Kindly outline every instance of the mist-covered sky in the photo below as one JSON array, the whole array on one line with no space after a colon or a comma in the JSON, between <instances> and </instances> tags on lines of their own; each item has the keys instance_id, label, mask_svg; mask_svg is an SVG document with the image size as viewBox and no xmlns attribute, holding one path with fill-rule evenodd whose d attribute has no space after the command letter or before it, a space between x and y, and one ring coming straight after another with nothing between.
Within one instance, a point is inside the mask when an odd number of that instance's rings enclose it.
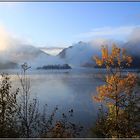
<instances>
[{"instance_id":1,"label":"mist-covered sky","mask_svg":"<svg viewBox=\"0 0 140 140\"><path fill-rule=\"evenodd\" d=\"M5 36L9 36L27 42L36 46L41 47L48 46L67 47L72 44L81 40L86 41L98 38L109 38L119 40L126 40L133 30L140 27L140 2L96 2L51 2L53 3L47 2L0 2L0 38L1 44Z\"/></svg>"}]
</instances>

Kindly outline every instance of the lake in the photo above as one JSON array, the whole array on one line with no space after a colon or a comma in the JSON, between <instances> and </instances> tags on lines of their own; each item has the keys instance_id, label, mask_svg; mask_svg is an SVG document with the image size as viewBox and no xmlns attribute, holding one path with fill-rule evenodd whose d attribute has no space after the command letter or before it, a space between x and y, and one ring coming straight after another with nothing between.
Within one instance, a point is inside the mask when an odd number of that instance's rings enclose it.
<instances>
[{"instance_id":1,"label":"lake","mask_svg":"<svg viewBox=\"0 0 140 140\"><path fill-rule=\"evenodd\" d=\"M46 104L48 104L48 107L51 113L51 111L57 104L59 109L59 111L58 109L59 114L65 113L72 109L74 110L74 114L73 119L74 122L79 123L83 126L84 126L84 131L82 136L80 137L90 137L89 129L94 125L94 121L96 120L98 108L100 104L92 100L92 96L97 94L96 91L96 87L104 83L102 81L98 76L101 71L101 70L97 69L93 69L79 68L81 69L63 70L30 70L28 73L29 76L31 81L31 93L33 96L37 96L39 100L41 105ZM21 72L19 71L21 70L2 70L10 74L12 78L11 79L13 82L13 86L15 87L19 87L19 82L18 78L16 74Z\"/></svg>"}]
</instances>

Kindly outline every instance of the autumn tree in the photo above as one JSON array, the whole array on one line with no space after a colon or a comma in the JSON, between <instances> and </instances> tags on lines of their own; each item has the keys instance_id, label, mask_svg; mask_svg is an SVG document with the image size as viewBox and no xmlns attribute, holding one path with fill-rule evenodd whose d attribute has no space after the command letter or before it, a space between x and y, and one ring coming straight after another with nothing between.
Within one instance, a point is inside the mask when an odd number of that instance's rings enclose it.
<instances>
[{"instance_id":1,"label":"autumn tree","mask_svg":"<svg viewBox=\"0 0 140 140\"><path fill-rule=\"evenodd\" d=\"M61 119L57 120L54 124L55 125L51 125L51 129L47 129L50 130L45 134L47 135L43 135L46 137L59 138L74 138L80 136L80 134L83 130L83 126L82 126L79 124L77 124L71 120L73 117L73 109L72 109L67 112L69 113L62 113L62 115Z\"/></svg>"},{"instance_id":2,"label":"autumn tree","mask_svg":"<svg viewBox=\"0 0 140 140\"><path fill-rule=\"evenodd\" d=\"M115 44L112 47L112 49L110 53L107 46L102 46L102 57L100 58L96 56L94 58L96 62L96 64L100 67L105 67L106 71L106 76L104 77L105 83L106 84L97 87L97 96L92 97L96 100L96 101L105 103L108 109L108 113L103 117L106 118L98 122L98 129L99 129L104 126L99 127L99 123L101 123L105 125L102 131L104 133L105 137L135 137L137 136L135 132L136 128L135 125L131 126L130 129L125 129L130 127L130 123L134 121L134 118L130 118L134 108L132 106L132 100L134 104L135 100L136 102L135 94L134 90L137 82L137 78L136 74L130 73L128 72L127 74L123 72L123 68L127 68L131 65L132 61L132 57L126 54L126 50L122 48L118 48Z\"/></svg>"}]
</instances>

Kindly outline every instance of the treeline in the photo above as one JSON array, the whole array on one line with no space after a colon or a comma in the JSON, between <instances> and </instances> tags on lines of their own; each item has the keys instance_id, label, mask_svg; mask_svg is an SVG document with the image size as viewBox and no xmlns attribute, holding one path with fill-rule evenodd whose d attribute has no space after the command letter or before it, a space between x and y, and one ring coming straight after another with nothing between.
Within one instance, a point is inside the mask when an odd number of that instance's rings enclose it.
<instances>
[{"instance_id":1,"label":"treeline","mask_svg":"<svg viewBox=\"0 0 140 140\"><path fill-rule=\"evenodd\" d=\"M44 70L53 69L72 69L71 66L68 65L68 64L65 64L61 65L49 65L41 67L36 68L39 69L46 69Z\"/></svg>"}]
</instances>

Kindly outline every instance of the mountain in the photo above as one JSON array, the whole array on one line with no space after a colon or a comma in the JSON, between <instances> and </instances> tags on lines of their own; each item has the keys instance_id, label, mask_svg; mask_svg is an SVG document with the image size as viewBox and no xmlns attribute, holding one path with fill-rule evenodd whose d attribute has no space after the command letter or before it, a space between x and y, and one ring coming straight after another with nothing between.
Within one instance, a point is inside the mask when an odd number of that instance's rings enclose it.
<instances>
[{"instance_id":1,"label":"mountain","mask_svg":"<svg viewBox=\"0 0 140 140\"><path fill-rule=\"evenodd\" d=\"M0 62L0 69L13 69L18 68L18 64L13 62L8 61L6 62Z\"/></svg>"},{"instance_id":2,"label":"mountain","mask_svg":"<svg viewBox=\"0 0 140 140\"><path fill-rule=\"evenodd\" d=\"M131 67L136 68L140 68L140 40L132 40L128 41L127 43L125 43L123 47L124 47L129 55L132 56L133 60L133 62L131 66Z\"/></svg>"},{"instance_id":3,"label":"mountain","mask_svg":"<svg viewBox=\"0 0 140 140\"><path fill-rule=\"evenodd\" d=\"M97 39L89 42L83 42L81 41L67 48L61 49L63 48L37 48L37 47L19 42L10 42L3 46L0 43L0 68L14 68L18 67L22 63L26 62L33 68L35 68L50 65L60 65L67 64L71 66L72 67L95 67L96 65L94 60L93 59L94 56L101 56L101 46L107 44L109 49L111 49L112 44L114 43L118 45L119 47L123 47L126 48L127 52L133 57L134 61L132 66L137 68L138 66L140 69L140 46L140 39L130 39L126 42L125 43L123 42L111 40L110 40ZM55 53L55 55L51 55L51 53ZM56 52L60 54L56 55Z\"/></svg>"},{"instance_id":4,"label":"mountain","mask_svg":"<svg viewBox=\"0 0 140 140\"><path fill-rule=\"evenodd\" d=\"M62 53L61 51L58 56L62 59L67 63L74 67L76 66L85 67L96 67L95 61L93 59L94 56L101 56L101 46L107 44L109 49L110 50L113 43L114 43L118 46L124 48L126 48L128 54L133 57L133 62L131 68L140 68L140 40L129 40L126 42L117 41L113 40L99 41L95 40L97 41L89 42L84 42L80 41L79 43L75 44L74 45L64 49L63 49Z\"/></svg>"},{"instance_id":5,"label":"mountain","mask_svg":"<svg viewBox=\"0 0 140 140\"><path fill-rule=\"evenodd\" d=\"M50 47L50 48L45 47L43 48L36 47L27 43L25 44L26 41L22 41L17 38L16 38L8 32L3 29L0 29L0 68L14 68L18 67L22 63L26 62L33 68L35 68L50 65L58 65L68 64L72 67L93 67L96 65L94 60L93 62L93 56L101 56L101 45L106 45L110 46L108 48L110 49L110 47L113 43L117 44L120 47L124 47L133 58L134 59L133 63L133 67L140 67L140 28L136 28L130 35L127 40L127 42L122 42L110 39L97 39L97 38L91 41L87 42L81 42L83 41L78 42L67 48Z\"/></svg>"},{"instance_id":6,"label":"mountain","mask_svg":"<svg viewBox=\"0 0 140 140\"><path fill-rule=\"evenodd\" d=\"M71 46L68 48L63 49L63 51L59 53L59 57L62 59L64 59L66 63L70 64L72 66L81 66L87 63L93 64L94 62L92 60L93 54L97 53L97 51L98 49L93 47L90 43L86 43L81 41L79 43L75 44L72 46Z\"/></svg>"},{"instance_id":7,"label":"mountain","mask_svg":"<svg viewBox=\"0 0 140 140\"><path fill-rule=\"evenodd\" d=\"M26 62L33 68L34 68L45 65L52 64L65 64L60 59L54 56L52 56L46 53L38 48L31 45L23 44L12 44L12 45L8 47L8 45L5 50L0 51L0 55L1 59L0 60L0 64L5 63L5 62L8 63L9 61L17 64L21 64L25 62Z\"/></svg>"},{"instance_id":8,"label":"mountain","mask_svg":"<svg viewBox=\"0 0 140 140\"><path fill-rule=\"evenodd\" d=\"M66 60L64 61L74 67L76 66L80 67L78 66L87 67L94 67L95 65L95 60L94 62L93 57L99 55L97 56L101 56L101 45L108 44L112 44L113 42L113 40L94 40L90 42L83 42L81 41L67 48L63 49L63 51L59 53L59 57L64 60ZM117 42L118 45L121 42Z\"/></svg>"},{"instance_id":9,"label":"mountain","mask_svg":"<svg viewBox=\"0 0 140 140\"><path fill-rule=\"evenodd\" d=\"M58 55L64 48L54 47L44 47L39 49L46 53L54 56Z\"/></svg>"}]
</instances>

